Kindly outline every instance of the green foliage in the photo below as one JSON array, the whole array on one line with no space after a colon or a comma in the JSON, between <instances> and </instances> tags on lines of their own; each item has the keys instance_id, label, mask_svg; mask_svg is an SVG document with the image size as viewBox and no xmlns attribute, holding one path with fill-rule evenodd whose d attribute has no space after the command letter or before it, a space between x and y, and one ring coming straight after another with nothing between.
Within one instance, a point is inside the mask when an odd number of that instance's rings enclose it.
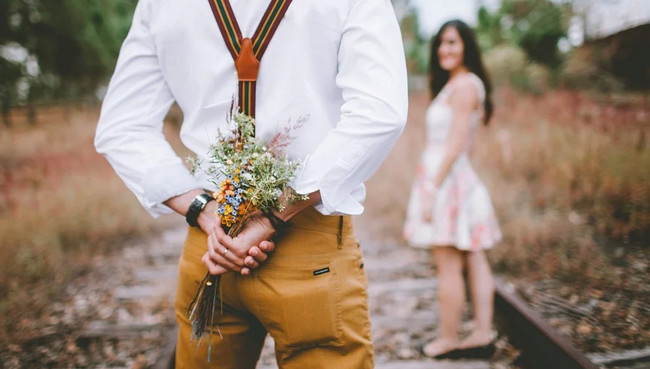
<instances>
[{"instance_id":1,"label":"green foliage","mask_svg":"<svg viewBox=\"0 0 650 369\"><path fill-rule=\"evenodd\" d=\"M554 68L559 66L562 60L558 47L558 42L567 35L568 21L571 15L570 4L554 2L550 0L503 0L501 7L496 12L491 13L484 8L479 9L477 31L479 42L483 48L491 48L505 42L509 42L523 49L530 60Z\"/></svg>"},{"instance_id":2,"label":"green foliage","mask_svg":"<svg viewBox=\"0 0 650 369\"><path fill-rule=\"evenodd\" d=\"M492 13L488 11L485 7L480 7L478 14L478 23L475 31L476 31L477 40L480 46L484 50L489 50L504 42L504 38L502 30L501 17L498 12Z\"/></svg>"},{"instance_id":3,"label":"green foliage","mask_svg":"<svg viewBox=\"0 0 650 369\"><path fill-rule=\"evenodd\" d=\"M16 96L16 83L21 79L27 81L30 89L27 98L31 100L49 98L56 93L58 99L69 97L79 97L91 94L112 70L122 41L128 31L135 5L135 0L63 0L57 1L31 0L3 0L0 6L0 45L13 44L23 48L37 60L41 73L29 75L24 71L12 70L11 78L1 80L3 105L9 101L13 105L19 102L4 96ZM0 68L6 68L7 61L1 58L3 64Z\"/></svg>"},{"instance_id":4,"label":"green foliage","mask_svg":"<svg viewBox=\"0 0 650 369\"><path fill-rule=\"evenodd\" d=\"M18 99L17 94L17 84L23 74L23 68L19 63L12 62L0 57L0 75L2 78L0 85L0 109L3 115L4 125L9 126L8 113L11 107L15 104Z\"/></svg>"},{"instance_id":5,"label":"green foliage","mask_svg":"<svg viewBox=\"0 0 650 369\"><path fill-rule=\"evenodd\" d=\"M557 4L549 0L504 0L500 12L512 22L512 26L507 30L511 39L525 50L531 60L550 66L558 66L560 61L558 49L558 43L561 38L566 37L570 12L568 5Z\"/></svg>"},{"instance_id":6,"label":"green foliage","mask_svg":"<svg viewBox=\"0 0 650 369\"><path fill-rule=\"evenodd\" d=\"M407 61L407 66L409 73L416 74L425 74L428 68L429 50L429 42L421 36L420 31L419 19L417 13L413 11L411 11L402 18L400 25L404 42L405 53Z\"/></svg>"},{"instance_id":7,"label":"green foliage","mask_svg":"<svg viewBox=\"0 0 650 369\"><path fill-rule=\"evenodd\" d=\"M521 90L538 94L544 92L551 86L557 83L558 70L562 65L563 57L558 48L559 41L567 35L568 21L572 13L569 4L548 0L503 0L500 8L492 13L484 8L479 9L476 31L478 41L484 52L484 60L493 80L496 85L509 85Z\"/></svg>"}]
</instances>

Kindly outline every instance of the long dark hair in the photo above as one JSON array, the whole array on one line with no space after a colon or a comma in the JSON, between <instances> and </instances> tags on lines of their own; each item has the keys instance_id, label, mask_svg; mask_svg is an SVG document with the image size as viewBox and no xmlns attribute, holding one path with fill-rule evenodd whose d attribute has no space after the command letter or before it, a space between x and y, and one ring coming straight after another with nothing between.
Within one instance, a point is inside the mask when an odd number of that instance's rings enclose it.
<instances>
[{"instance_id":1,"label":"long dark hair","mask_svg":"<svg viewBox=\"0 0 650 369\"><path fill-rule=\"evenodd\" d=\"M449 80L450 74L440 66L438 55L438 49L442 42L442 33L449 27L455 28L458 32L464 45L463 63L469 70L480 78L484 84L486 93L484 105L484 123L487 125L493 113L493 106L491 98L492 87L489 78L483 65L479 48L474 33L468 25L460 20L451 20L443 24L438 32L434 37L431 45L430 68L430 90L433 98L435 98Z\"/></svg>"}]
</instances>

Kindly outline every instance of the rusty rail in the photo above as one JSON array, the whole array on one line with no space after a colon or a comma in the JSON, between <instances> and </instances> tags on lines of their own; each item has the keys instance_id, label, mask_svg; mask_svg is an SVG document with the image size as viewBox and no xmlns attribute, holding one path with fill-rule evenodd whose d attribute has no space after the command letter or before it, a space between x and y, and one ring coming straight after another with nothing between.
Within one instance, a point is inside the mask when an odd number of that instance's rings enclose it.
<instances>
[{"instance_id":1,"label":"rusty rail","mask_svg":"<svg viewBox=\"0 0 650 369\"><path fill-rule=\"evenodd\" d=\"M522 352L516 363L524 368L555 369L599 369L585 355L559 334L542 319L540 315L531 309L523 300L507 290L502 281L496 281L495 304L496 320L501 330L508 334L510 343Z\"/></svg>"}]
</instances>

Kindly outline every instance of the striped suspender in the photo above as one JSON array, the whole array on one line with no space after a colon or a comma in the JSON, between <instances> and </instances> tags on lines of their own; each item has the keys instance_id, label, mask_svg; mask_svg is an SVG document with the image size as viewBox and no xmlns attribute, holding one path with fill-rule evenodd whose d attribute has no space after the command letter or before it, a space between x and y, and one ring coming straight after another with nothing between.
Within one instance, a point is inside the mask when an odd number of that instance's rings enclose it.
<instances>
[{"instance_id":1,"label":"striped suspender","mask_svg":"<svg viewBox=\"0 0 650 369\"><path fill-rule=\"evenodd\" d=\"M287 10L292 0L271 0L269 5L252 39L248 38L243 38L230 4L229 0L208 0L226 45L234 59L239 81L239 103L241 112L253 117L255 116L256 85L260 62L279 24Z\"/></svg>"}]
</instances>

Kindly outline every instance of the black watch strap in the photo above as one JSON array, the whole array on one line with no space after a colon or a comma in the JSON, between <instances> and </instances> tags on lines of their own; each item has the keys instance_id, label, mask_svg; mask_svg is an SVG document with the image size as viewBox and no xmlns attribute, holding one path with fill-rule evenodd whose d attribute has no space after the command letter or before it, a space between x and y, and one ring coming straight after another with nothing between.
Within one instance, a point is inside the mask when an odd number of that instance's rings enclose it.
<instances>
[{"instance_id":1,"label":"black watch strap","mask_svg":"<svg viewBox=\"0 0 650 369\"><path fill-rule=\"evenodd\" d=\"M278 239L284 236L289 229L292 225L291 222L282 220L271 211L269 212L264 212L263 215L268 218L272 226L276 232L274 239Z\"/></svg>"},{"instance_id":2,"label":"black watch strap","mask_svg":"<svg viewBox=\"0 0 650 369\"><path fill-rule=\"evenodd\" d=\"M200 213L210 201L215 200L210 194L204 193L195 197L193 201L190 205L186 214L186 220L189 225L193 227L200 227L197 221Z\"/></svg>"}]
</instances>

